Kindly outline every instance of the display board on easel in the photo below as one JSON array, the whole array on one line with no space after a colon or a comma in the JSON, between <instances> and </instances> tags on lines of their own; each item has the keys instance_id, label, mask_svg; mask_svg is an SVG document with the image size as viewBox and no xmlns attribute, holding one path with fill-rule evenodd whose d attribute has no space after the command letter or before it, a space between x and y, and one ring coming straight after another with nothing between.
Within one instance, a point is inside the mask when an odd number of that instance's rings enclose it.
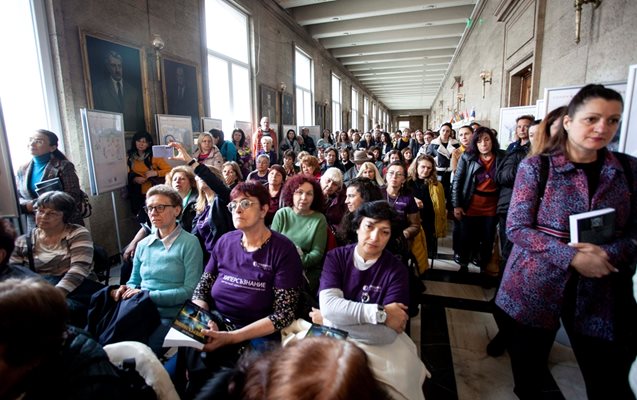
<instances>
[{"instance_id":1,"label":"display board on easel","mask_svg":"<svg viewBox=\"0 0 637 400\"><path fill-rule=\"evenodd\" d=\"M89 172L90 189L93 196L126 187L128 173L126 159L125 133L123 122L123 114L94 110L89 110L82 108L81 113Z\"/></svg>"},{"instance_id":2,"label":"display board on easel","mask_svg":"<svg viewBox=\"0 0 637 400\"><path fill-rule=\"evenodd\" d=\"M0 197L0 217L19 217L19 212L14 175L9 150L7 137L4 122L4 120L1 103L0 106L0 190L2 194Z\"/></svg>"}]
</instances>

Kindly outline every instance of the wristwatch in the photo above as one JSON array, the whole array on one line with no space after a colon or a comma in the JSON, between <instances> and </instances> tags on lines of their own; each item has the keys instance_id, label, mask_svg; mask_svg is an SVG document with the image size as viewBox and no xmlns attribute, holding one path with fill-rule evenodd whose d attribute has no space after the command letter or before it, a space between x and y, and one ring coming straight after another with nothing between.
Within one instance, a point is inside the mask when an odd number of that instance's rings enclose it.
<instances>
[{"instance_id":1,"label":"wristwatch","mask_svg":"<svg viewBox=\"0 0 637 400\"><path fill-rule=\"evenodd\" d=\"M194 158L187 163L188 166L192 166L192 165L198 161L196 160L198 159Z\"/></svg>"},{"instance_id":2,"label":"wristwatch","mask_svg":"<svg viewBox=\"0 0 637 400\"><path fill-rule=\"evenodd\" d=\"M379 304L378 303L378 308L376 312L376 323L379 324L383 324L385 323L387 318L387 314L383 306Z\"/></svg>"}]
</instances>

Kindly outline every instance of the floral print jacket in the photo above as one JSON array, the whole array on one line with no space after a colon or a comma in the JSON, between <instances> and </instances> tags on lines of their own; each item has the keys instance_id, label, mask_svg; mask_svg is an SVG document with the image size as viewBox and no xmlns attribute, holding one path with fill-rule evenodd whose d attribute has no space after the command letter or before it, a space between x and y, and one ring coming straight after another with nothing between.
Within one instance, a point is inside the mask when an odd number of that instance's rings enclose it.
<instances>
[{"instance_id":1,"label":"floral print jacket","mask_svg":"<svg viewBox=\"0 0 637 400\"><path fill-rule=\"evenodd\" d=\"M636 198L631 193L637 193L637 158L627 157L632 170L632 191L628 186L629 181L623 169L622 164L613 153L604 150L599 153L604 158L597 191L589 198L587 178L583 170L578 169L561 154L551 155L547 181L542 201L538 199L541 160L538 155L522 161L516 178L507 221L507 235L514 244L495 303L517 321L528 326L549 329L557 329L562 310L566 284L577 272L569 265L578 250L568 246L568 240L544 232L569 232L569 215L609 207L616 209L616 237L611 243L601 246L608 253L610 263L620 271L601 278L588 278L576 276L574 323L576 332L586 335L611 340L616 339L617 313L620 307L619 288L631 283L630 265L634 262L637 251L637 209Z\"/></svg>"}]
</instances>

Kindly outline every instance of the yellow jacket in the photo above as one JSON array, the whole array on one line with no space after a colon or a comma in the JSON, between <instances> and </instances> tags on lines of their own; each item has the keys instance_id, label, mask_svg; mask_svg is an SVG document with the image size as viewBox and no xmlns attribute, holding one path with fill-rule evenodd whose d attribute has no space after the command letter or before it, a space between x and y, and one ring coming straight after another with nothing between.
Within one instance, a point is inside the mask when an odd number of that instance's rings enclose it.
<instances>
[{"instance_id":1,"label":"yellow jacket","mask_svg":"<svg viewBox=\"0 0 637 400\"><path fill-rule=\"evenodd\" d=\"M428 185L429 191L435 214L435 233L437 238L444 238L447 233L447 213L445 203L446 202L445 198L444 189L441 183L436 181Z\"/></svg>"},{"instance_id":2,"label":"yellow jacket","mask_svg":"<svg viewBox=\"0 0 637 400\"><path fill-rule=\"evenodd\" d=\"M129 177L133 174L137 176L145 177L146 172L150 170L144 162L143 160L129 158ZM172 168L165 160L164 158L157 157L153 157L152 162L152 170L156 171L159 177L165 177ZM141 193L144 194L153 186L152 181L148 180L143 184L141 186ZM131 179L129 182L133 181Z\"/></svg>"}]
</instances>

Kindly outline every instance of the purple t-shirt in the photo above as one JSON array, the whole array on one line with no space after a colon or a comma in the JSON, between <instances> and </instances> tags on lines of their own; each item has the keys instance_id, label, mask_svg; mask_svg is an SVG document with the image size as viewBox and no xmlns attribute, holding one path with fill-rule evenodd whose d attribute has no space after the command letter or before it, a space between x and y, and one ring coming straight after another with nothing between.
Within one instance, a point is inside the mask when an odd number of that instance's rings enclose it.
<instances>
[{"instance_id":1,"label":"purple t-shirt","mask_svg":"<svg viewBox=\"0 0 637 400\"><path fill-rule=\"evenodd\" d=\"M244 326L272 314L273 310L274 293L273 288L284 289L300 288L302 283L302 270L301 261L294 245L289 239L274 231L269 241L259 250L252 252L245 251L241 245L242 231L233 231L222 236L217 242L206 267L205 271L217 276L211 290L211 296L213 300L212 308L216 309L238 326Z\"/></svg>"},{"instance_id":2,"label":"purple t-shirt","mask_svg":"<svg viewBox=\"0 0 637 400\"><path fill-rule=\"evenodd\" d=\"M409 305L409 295L408 272L407 267L385 249L377 261L367 270L361 271L354 267L354 254L356 243L346 246L337 248L327 253L321 276L319 291L336 288L343 291L345 299L357 302L386 305L395 302Z\"/></svg>"}]
</instances>

